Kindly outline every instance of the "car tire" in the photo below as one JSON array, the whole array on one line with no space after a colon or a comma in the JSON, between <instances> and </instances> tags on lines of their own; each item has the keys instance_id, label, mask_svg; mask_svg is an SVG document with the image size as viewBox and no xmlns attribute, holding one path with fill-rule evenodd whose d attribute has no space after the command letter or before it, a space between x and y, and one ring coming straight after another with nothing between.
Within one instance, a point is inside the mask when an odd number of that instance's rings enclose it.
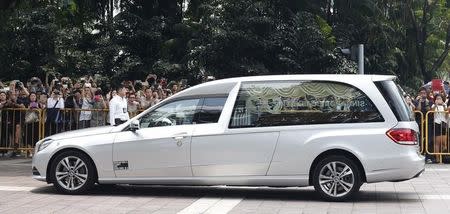
<instances>
[{"instance_id":1,"label":"car tire","mask_svg":"<svg viewBox=\"0 0 450 214\"><path fill-rule=\"evenodd\" d=\"M87 155L81 152L77 151L67 151L58 155L54 160L51 165L50 175L54 186L58 192L65 194L81 194L85 193L95 185L96 179L96 170L92 161Z\"/></svg>"},{"instance_id":2,"label":"car tire","mask_svg":"<svg viewBox=\"0 0 450 214\"><path fill-rule=\"evenodd\" d=\"M325 158L318 163L314 169L312 181L315 189L321 197L323 199L327 201L345 201L355 196L359 189L362 184L362 173L354 161L344 156L337 155L333 155Z\"/></svg>"}]
</instances>

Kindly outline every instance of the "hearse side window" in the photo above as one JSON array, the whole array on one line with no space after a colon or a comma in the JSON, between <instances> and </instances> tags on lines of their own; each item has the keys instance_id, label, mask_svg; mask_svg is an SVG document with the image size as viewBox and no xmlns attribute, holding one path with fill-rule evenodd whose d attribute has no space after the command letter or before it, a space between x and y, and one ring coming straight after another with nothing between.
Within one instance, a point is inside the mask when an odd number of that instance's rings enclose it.
<instances>
[{"instance_id":1,"label":"hearse side window","mask_svg":"<svg viewBox=\"0 0 450 214\"><path fill-rule=\"evenodd\" d=\"M233 111L229 126L231 128L258 127L315 124L350 123L379 122L383 122L384 120L381 114L372 102L363 92L356 88L346 84L332 82L318 81L285 81L281 82L262 82L242 83Z\"/></svg>"},{"instance_id":2,"label":"hearse side window","mask_svg":"<svg viewBox=\"0 0 450 214\"><path fill-rule=\"evenodd\" d=\"M197 124L212 123L217 123L218 121L227 98L223 97L219 97L221 98L205 98L203 102L203 104L199 112L198 111L198 116L196 122Z\"/></svg>"},{"instance_id":3,"label":"hearse side window","mask_svg":"<svg viewBox=\"0 0 450 214\"><path fill-rule=\"evenodd\" d=\"M148 113L140 118L140 126L143 128L180 125L186 125L193 124L194 120L194 116L200 103L200 99L188 99L184 100L180 100L171 102L161 106L158 108Z\"/></svg>"}]
</instances>

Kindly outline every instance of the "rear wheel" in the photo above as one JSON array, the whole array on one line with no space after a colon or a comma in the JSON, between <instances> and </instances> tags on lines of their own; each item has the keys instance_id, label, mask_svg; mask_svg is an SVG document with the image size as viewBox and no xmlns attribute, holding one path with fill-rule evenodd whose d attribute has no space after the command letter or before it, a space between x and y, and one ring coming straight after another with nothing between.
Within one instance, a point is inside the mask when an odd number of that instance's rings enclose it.
<instances>
[{"instance_id":1,"label":"rear wheel","mask_svg":"<svg viewBox=\"0 0 450 214\"><path fill-rule=\"evenodd\" d=\"M362 184L361 173L359 169L354 161L344 156L329 156L323 160L318 163L315 168L313 176L313 182L315 190L319 193L322 198L328 201L344 201L351 198L358 192L361 185Z\"/></svg>"},{"instance_id":2,"label":"rear wheel","mask_svg":"<svg viewBox=\"0 0 450 214\"><path fill-rule=\"evenodd\" d=\"M60 154L55 158L52 164L50 172L54 186L59 192L67 194L80 194L85 193L88 189L92 188L95 183L95 168L92 162L88 156L83 153L76 151L68 151Z\"/></svg>"}]
</instances>

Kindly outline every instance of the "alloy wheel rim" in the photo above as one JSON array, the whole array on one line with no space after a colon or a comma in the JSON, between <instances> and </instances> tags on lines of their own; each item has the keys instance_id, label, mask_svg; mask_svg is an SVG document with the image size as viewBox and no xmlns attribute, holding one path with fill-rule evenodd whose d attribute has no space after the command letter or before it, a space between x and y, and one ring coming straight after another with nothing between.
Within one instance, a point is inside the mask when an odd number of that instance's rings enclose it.
<instances>
[{"instance_id":1,"label":"alloy wheel rim","mask_svg":"<svg viewBox=\"0 0 450 214\"><path fill-rule=\"evenodd\" d=\"M66 189L71 191L76 190L82 187L86 183L88 176L88 171L87 166L84 161L77 157L73 156L69 156L64 158L60 161L56 167L55 177L59 185Z\"/></svg>"},{"instance_id":2,"label":"alloy wheel rim","mask_svg":"<svg viewBox=\"0 0 450 214\"><path fill-rule=\"evenodd\" d=\"M355 180L354 174L351 168L346 164L342 162L337 161L333 161L323 166L319 174L319 184L322 190L328 195L332 197L341 197L349 193L354 186Z\"/></svg>"}]
</instances>

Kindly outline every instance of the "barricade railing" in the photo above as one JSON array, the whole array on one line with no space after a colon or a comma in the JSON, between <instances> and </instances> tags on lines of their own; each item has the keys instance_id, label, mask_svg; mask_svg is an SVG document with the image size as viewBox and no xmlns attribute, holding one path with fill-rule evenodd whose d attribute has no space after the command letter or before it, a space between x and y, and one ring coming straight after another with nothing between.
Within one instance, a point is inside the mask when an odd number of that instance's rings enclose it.
<instances>
[{"instance_id":1,"label":"barricade railing","mask_svg":"<svg viewBox=\"0 0 450 214\"><path fill-rule=\"evenodd\" d=\"M43 119L41 124L42 130L42 136L48 136L59 133L67 131L76 130L80 129L93 127L104 126L109 123L109 109L47 109L43 111Z\"/></svg>"},{"instance_id":2,"label":"barricade railing","mask_svg":"<svg viewBox=\"0 0 450 214\"><path fill-rule=\"evenodd\" d=\"M34 143L43 138L42 132L42 128L39 123L43 120L42 114L42 110L38 109L16 108L4 108L0 110L0 152L5 153L12 150L17 151L26 151L29 155L34 148Z\"/></svg>"},{"instance_id":3,"label":"barricade railing","mask_svg":"<svg viewBox=\"0 0 450 214\"><path fill-rule=\"evenodd\" d=\"M438 162L442 163L443 156L450 156L449 144L450 146L450 140L449 111L428 111L425 116L425 120L424 122L427 126L425 129L425 146L424 146L426 154L430 155L435 156Z\"/></svg>"},{"instance_id":4,"label":"barricade railing","mask_svg":"<svg viewBox=\"0 0 450 214\"><path fill-rule=\"evenodd\" d=\"M420 111L414 111L414 115L417 123L419 127L420 131L419 138L420 136L420 152L421 154L425 154L424 145L425 140L424 129L425 125L424 120L424 116L422 112Z\"/></svg>"},{"instance_id":5,"label":"barricade railing","mask_svg":"<svg viewBox=\"0 0 450 214\"><path fill-rule=\"evenodd\" d=\"M47 109L43 111L43 119L41 124L42 130L42 136L48 136L66 131L76 130L86 128L104 126L109 124L109 109L59 109L51 110ZM136 116L144 110L138 110L133 112L129 112L130 118Z\"/></svg>"},{"instance_id":6,"label":"barricade railing","mask_svg":"<svg viewBox=\"0 0 450 214\"><path fill-rule=\"evenodd\" d=\"M0 109L0 153L4 153L11 150L20 151L25 151L30 154L34 148L36 142L45 137L62 132L92 127L104 126L109 124L109 109L103 109L25 109L27 108L19 109ZM420 129L420 147L421 153L435 156L439 162L442 162L442 156L450 156L450 127L448 121L450 121L449 112L445 111L440 112L430 111L424 115L421 111L414 111L416 119ZM139 111L129 112L130 117L134 117L144 110L137 110ZM441 124L435 123L435 117L440 117L445 122Z\"/></svg>"}]
</instances>

